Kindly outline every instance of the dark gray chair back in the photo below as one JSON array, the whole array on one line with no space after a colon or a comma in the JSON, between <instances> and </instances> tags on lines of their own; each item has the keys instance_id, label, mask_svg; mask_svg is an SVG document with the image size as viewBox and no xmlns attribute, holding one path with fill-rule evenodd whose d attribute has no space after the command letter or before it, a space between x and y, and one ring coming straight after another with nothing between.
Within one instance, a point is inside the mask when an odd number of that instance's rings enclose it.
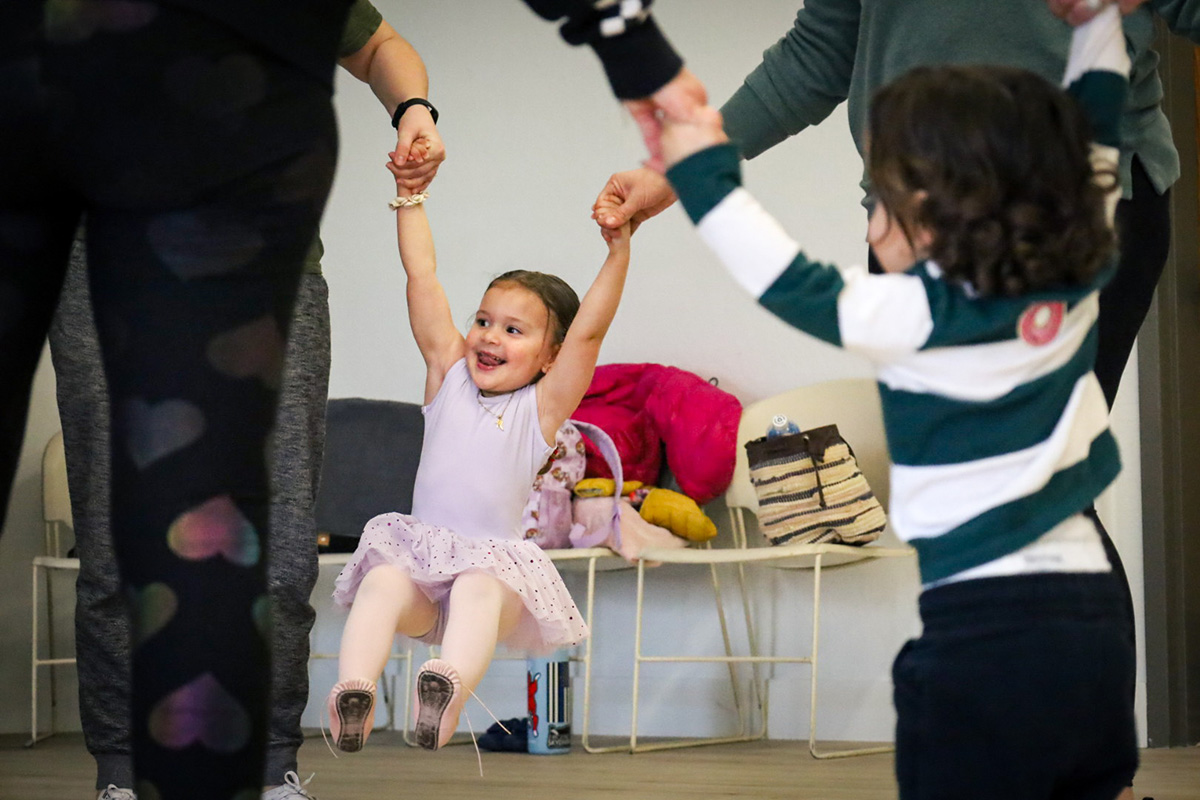
<instances>
[{"instance_id":1,"label":"dark gray chair back","mask_svg":"<svg viewBox=\"0 0 1200 800\"><path fill-rule=\"evenodd\" d=\"M315 510L318 535L327 534L335 541L328 549L339 550L336 540L357 539L371 517L388 512L411 513L412 494L422 443L424 423L419 405L405 402L357 398L338 398L329 400L327 408L327 429L321 480Z\"/></svg>"}]
</instances>

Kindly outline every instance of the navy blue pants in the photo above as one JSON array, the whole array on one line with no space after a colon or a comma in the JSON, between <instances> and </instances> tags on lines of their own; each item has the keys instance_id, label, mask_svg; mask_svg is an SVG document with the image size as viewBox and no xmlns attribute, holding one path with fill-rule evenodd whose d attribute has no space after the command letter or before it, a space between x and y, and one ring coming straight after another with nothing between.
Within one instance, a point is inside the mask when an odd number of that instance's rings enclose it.
<instances>
[{"instance_id":1,"label":"navy blue pants","mask_svg":"<svg viewBox=\"0 0 1200 800\"><path fill-rule=\"evenodd\" d=\"M133 753L138 795L163 799L257 797L262 781L269 669L266 575L269 486L264 454L275 411L289 323L303 258L314 237L332 178L338 143L328 86L198 15L150 3L61 3L43 17L42 2L14 2L0 6L0 373L0 496L7 501L24 428L31 381L60 290L74 231L86 211L90 285L112 409L112 529L120 575L133 609L132 708Z\"/></svg>"},{"instance_id":2,"label":"navy blue pants","mask_svg":"<svg viewBox=\"0 0 1200 800\"><path fill-rule=\"evenodd\" d=\"M1132 781L1138 762L1133 700L1136 663L1125 607L1126 590L1112 573L1027 575L963 581L926 590L919 600L924 633L904 646L893 665L894 698L897 711L896 770L902 800L1112 800Z\"/></svg>"}]
</instances>

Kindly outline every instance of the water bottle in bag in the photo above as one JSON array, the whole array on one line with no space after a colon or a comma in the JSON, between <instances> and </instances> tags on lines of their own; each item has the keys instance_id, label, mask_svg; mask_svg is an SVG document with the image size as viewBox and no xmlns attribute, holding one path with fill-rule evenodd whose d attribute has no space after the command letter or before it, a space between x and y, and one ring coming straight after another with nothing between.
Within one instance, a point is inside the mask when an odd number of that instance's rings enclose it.
<instances>
[{"instance_id":1,"label":"water bottle in bag","mask_svg":"<svg viewBox=\"0 0 1200 800\"><path fill-rule=\"evenodd\" d=\"M772 421L766 432L767 439L785 435L800 433L800 428L784 414L777 414L772 417Z\"/></svg>"}]
</instances>

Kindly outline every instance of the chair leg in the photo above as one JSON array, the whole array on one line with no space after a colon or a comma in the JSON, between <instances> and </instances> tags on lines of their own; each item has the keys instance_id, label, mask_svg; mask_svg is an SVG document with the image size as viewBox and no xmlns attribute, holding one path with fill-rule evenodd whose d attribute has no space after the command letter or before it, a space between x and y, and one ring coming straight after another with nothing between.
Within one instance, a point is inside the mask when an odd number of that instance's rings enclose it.
<instances>
[{"instance_id":1,"label":"chair leg","mask_svg":"<svg viewBox=\"0 0 1200 800\"><path fill-rule=\"evenodd\" d=\"M57 672L53 664L56 660L55 649L55 634L52 577L53 573L47 569L46 574L47 622L48 640L48 659L51 663L49 670L50 704L50 718L48 726L48 735L53 735L55 731L55 718L57 711Z\"/></svg>"},{"instance_id":2,"label":"chair leg","mask_svg":"<svg viewBox=\"0 0 1200 800\"><path fill-rule=\"evenodd\" d=\"M752 702L751 710L757 706L760 718L760 727L757 733L749 734L751 740L767 739L769 715L769 692L763 679L761 669L763 665L757 662L751 662L752 678L751 684ZM740 595L743 606L744 623L746 627L749 655L756 658L760 653L756 630L751 613L750 602L746 586L745 568L744 564L738 564L737 569Z\"/></svg>"},{"instance_id":3,"label":"chair leg","mask_svg":"<svg viewBox=\"0 0 1200 800\"><path fill-rule=\"evenodd\" d=\"M590 729L591 671L592 663L593 641L595 634L593 626L593 608L595 581L595 558L589 560L585 616L585 621L589 631L589 635L584 647L584 675L583 724L581 734L582 745L587 752L593 752L589 739Z\"/></svg>"},{"instance_id":4,"label":"chair leg","mask_svg":"<svg viewBox=\"0 0 1200 800\"><path fill-rule=\"evenodd\" d=\"M637 732L640 691L640 673L642 662L727 662L733 656L719 657L681 657L675 658L656 656L644 656L642 652L645 581L645 562L638 560L638 576L635 633L634 644L635 648L633 688L633 703L629 749L630 753L677 749L752 741L754 737L746 735L744 731L736 736L695 739L683 739L639 745L637 741Z\"/></svg>"},{"instance_id":5,"label":"chair leg","mask_svg":"<svg viewBox=\"0 0 1200 800\"><path fill-rule=\"evenodd\" d=\"M894 746L883 746L823 752L818 751L816 744L817 714L817 684L821 580L822 564L822 554L817 554L814 564L813 614L812 624L813 628L811 654L810 711L810 726L809 749L812 756L817 759L832 759L863 755L880 754L894 751Z\"/></svg>"},{"instance_id":6,"label":"chair leg","mask_svg":"<svg viewBox=\"0 0 1200 800\"><path fill-rule=\"evenodd\" d=\"M634 752L637 745L637 732L640 686L640 672L642 653L642 636L644 601L645 562L639 559L637 567L636 613L635 624L635 646L632 697L632 711L629 752Z\"/></svg>"},{"instance_id":7,"label":"chair leg","mask_svg":"<svg viewBox=\"0 0 1200 800\"><path fill-rule=\"evenodd\" d=\"M629 748L623 745L597 747L590 744L591 697L592 679L594 628L594 613L596 570L597 558L589 559L587 595L585 617L588 628L591 632L584 646L584 697L583 728L581 733L582 745L587 753L629 752Z\"/></svg>"},{"instance_id":8,"label":"chair leg","mask_svg":"<svg viewBox=\"0 0 1200 800\"><path fill-rule=\"evenodd\" d=\"M31 736L25 747L32 747L40 740L37 732L38 720L38 643L39 635L38 612L38 568L35 564L32 568L31 626Z\"/></svg>"},{"instance_id":9,"label":"chair leg","mask_svg":"<svg viewBox=\"0 0 1200 800\"><path fill-rule=\"evenodd\" d=\"M53 643L53 633L50 576L50 569L34 564L32 568L31 593L31 675L30 681L31 709L31 736L24 746L31 747L55 734L54 721L55 699L54 668L57 663L70 663L70 660L54 660ZM38 732L39 714L39 669L44 666L49 667L51 684L51 718L46 731L42 733ZM48 659L41 659L39 653L40 626L39 571L43 574L46 586L48 607L48 631L51 638Z\"/></svg>"},{"instance_id":10,"label":"chair leg","mask_svg":"<svg viewBox=\"0 0 1200 800\"><path fill-rule=\"evenodd\" d=\"M733 657L733 651L725 610L719 577L716 564L710 564L710 575L718 619L726 657ZM735 710L738 716L740 735L745 735L748 726L747 713L743 706L740 689L738 685L736 664L731 661L727 663Z\"/></svg>"},{"instance_id":11,"label":"chair leg","mask_svg":"<svg viewBox=\"0 0 1200 800\"><path fill-rule=\"evenodd\" d=\"M387 710L387 720L383 730L396 731L396 712L399 693L397 686L399 675L397 671L389 673L387 668L397 661L405 662L405 679L404 683L405 701L405 716L407 720L407 715L410 710L410 699L408 699L408 688L410 684L412 653L411 647L403 654L397 652L393 641L393 647L385 664L385 668L378 682L383 694L384 704ZM403 733L407 734L407 721Z\"/></svg>"},{"instance_id":12,"label":"chair leg","mask_svg":"<svg viewBox=\"0 0 1200 800\"><path fill-rule=\"evenodd\" d=\"M405 671L404 690L404 703L402 736L407 743L409 735L409 729L413 712L412 705L413 693L409 690L412 686L413 649L410 644L403 659ZM395 726L393 718L393 730Z\"/></svg>"},{"instance_id":13,"label":"chair leg","mask_svg":"<svg viewBox=\"0 0 1200 800\"><path fill-rule=\"evenodd\" d=\"M750 688L752 697L751 710L758 708L760 723L759 731L752 734L748 733L749 718L742 722L742 733L747 736L747 741L767 738L769 707L769 694L763 681L760 662L751 661L752 680ZM745 565L738 563L736 567L739 592L742 605L748 648L748 655L753 658L760 655L755 625L753 621L745 574ZM736 546L746 548L746 532L744 516L734 509L729 509L730 525ZM716 584L716 565L712 564L713 579ZM732 654L727 645L727 656ZM737 708L741 716L741 706Z\"/></svg>"},{"instance_id":14,"label":"chair leg","mask_svg":"<svg viewBox=\"0 0 1200 800\"><path fill-rule=\"evenodd\" d=\"M736 662L729 660L728 664L735 709L738 715L739 724L738 741L751 741L766 738L767 726L765 692L760 686L760 664L751 661L752 678L750 687L751 701L748 706L743 704L737 679ZM744 565L738 564L737 569L739 592L742 603L750 657L759 656L759 649L750 610L748 595L746 588ZM734 655L725 614L725 608L716 564L710 564L710 576L712 581L726 657L732 659ZM762 725L757 732L751 733L753 722L751 715L757 707Z\"/></svg>"},{"instance_id":15,"label":"chair leg","mask_svg":"<svg viewBox=\"0 0 1200 800\"><path fill-rule=\"evenodd\" d=\"M412 728L414 710L412 706L415 695L415 689L413 671L413 649L415 645L411 645L408 652L405 676L405 722L402 736L406 745L414 748L418 746L415 736L415 732ZM427 654L431 659L433 656L433 647L430 647Z\"/></svg>"},{"instance_id":16,"label":"chair leg","mask_svg":"<svg viewBox=\"0 0 1200 800\"><path fill-rule=\"evenodd\" d=\"M378 693L382 695L383 707L386 711L385 721L383 725L376 727L388 730L394 729L395 715L395 674L389 674L387 667L390 666L391 659L389 655L389 659L377 682Z\"/></svg>"}]
</instances>

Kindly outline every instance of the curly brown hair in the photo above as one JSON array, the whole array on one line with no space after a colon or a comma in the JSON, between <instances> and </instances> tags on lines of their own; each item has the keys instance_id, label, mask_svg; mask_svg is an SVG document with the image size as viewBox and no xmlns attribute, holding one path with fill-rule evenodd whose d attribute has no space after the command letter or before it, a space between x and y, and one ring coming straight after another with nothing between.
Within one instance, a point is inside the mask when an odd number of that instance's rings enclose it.
<instances>
[{"instance_id":1,"label":"curly brown hair","mask_svg":"<svg viewBox=\"0 0 1200 800\"><path fill-rule=\"evenodd\" d=\"M1015 296L1052 287L1086 285L1105 264L1116 243L1105 217L1105 196L1118 179L1111 173L1098 182L1090 162L1091 132L1082 108L1061 89L1027 70L996 66L918 67L878 91L872 100L868 126L868 173L876 195L911 242L918 227L933 235L928 255L952 282L969 283L979 295Z\"/></svg>"}]
</instances>

